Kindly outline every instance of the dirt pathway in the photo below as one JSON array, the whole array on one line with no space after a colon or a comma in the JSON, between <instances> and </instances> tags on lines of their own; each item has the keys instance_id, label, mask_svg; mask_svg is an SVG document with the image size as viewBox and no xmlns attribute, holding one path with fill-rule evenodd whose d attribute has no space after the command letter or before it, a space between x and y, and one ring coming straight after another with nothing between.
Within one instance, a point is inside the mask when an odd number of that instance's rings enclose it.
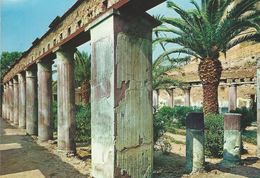
<instances>
[{"instance_id":1,"label":"dirt pathway","mask_svg":"<svg viewBox=\"0 0 260 178\"><path fill-rule=\"evenodd\" d=\"M78 159L78 157L68 157L61 152L57 151L56 144L44 143L36 143L36 139L26 135L25 131L12 126L7 123L0 118L0 178L78 178L89 177L90 165L90 155L89 148L85 148L80 150L77 147L78 153L83 159ZM255 158L255 154L256 146L251 144L244 144L245 148L248 150L248 154L242 156L242 165L236 167L231 169L224 169L219 166L220 159L211 159L207 158L206 173L202 173L191 175L187 175L185 168L185 136L173 134L167 134L167 136L173 137L171 144L172 146L171 152L167 155L162 154L160 151L155 151L154 164L154 174L153 178L220 178L260 178L260 161Z\"/></svg>"},{"instance_id":2,"label":"dirt pathway","mask_svg":"<svg viewBox=\"0 0 260 178\"><path fill-rule=\"evenodd\" d=\"M32 137L26 135L24 129L18 129L10 125L4 121L0 117L0 130L1 134L0 141L0 178L45 178L82 178L88 177L84 171L84 165L77 169L75 167L79 165L83 162L74 158L64 158L55 154L51 153L47 148L43 146L39 146ZM67 162L73 162L70 164Z\"/></svg>"},{"instance_id":3,"label":"dirt pathway","mask_svg":"<svg viewBox=\"0 0 260 178\"><path fill-rule=\"evenodd\" d=\"M181 178L179 177L186 178L260 178L260 160L256 158L256 146L248 143L244 143L244 147L249 153L242 155L241 165L230 169L222 168L219 164L221 161L221 159L216 159L206 158L206 173L199 173L192 175L188 175L185 169L185 154L186 150L185 143L185 136L168 133L167 132L166 137L170 137L173 139L169 139L172 146L171 152L166 155L159 151L155 152L155 156L154 161L155 171L154 178Z\"/></svg>"}]
</instances>

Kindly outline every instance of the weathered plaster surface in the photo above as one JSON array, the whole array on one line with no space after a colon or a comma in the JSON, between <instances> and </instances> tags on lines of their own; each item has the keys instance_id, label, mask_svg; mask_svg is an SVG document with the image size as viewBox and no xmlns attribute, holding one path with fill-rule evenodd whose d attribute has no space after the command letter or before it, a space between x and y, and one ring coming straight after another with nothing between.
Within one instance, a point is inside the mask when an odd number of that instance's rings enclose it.
<instances>
[{"instance_id":1,"label":"weathered plaster surface","mask_svg":"<svg viewBox=\"0 0 260 178\"><path fill-rule=\"evenodd\" d=\"M58 75L57 84L58 106L58 147L59 149L71 152L75 152L76 147L75 142L76 123L75 118L75 97L74 74L74 54L75 50L60 50L56 52L57 58L57 71Z\"/></svg>"},{"instance_id":2,"label":"weathered plaster surface","mask_svg":"<svg viewBox=\"0 0 260 178\"><path fill-rule=\"evenodd\" d=\"M256 88L257 96L257 155L260 159L260 58L258 58L257 63L257 84Z\"/></svg>"},{"instance_id":3,"label":"weathered plaster surface","mask_svg":"<svg viewBox=\"0 0 260 178\"><path fill-rule=\"evenodd\" d=\"M26 96L25 75L20 73L21 74L18 74L19 90L19 127L21 128L25 128L26 126Z\"/></svg>"},{"instance_id":4,"label":"weathered plaster surface","mask_svg":"<svg viewBox=\"0 0 260 178\"><path fill-rule=\"evenodd\" d=\"M19 88L18 81L15 77L15 79L13 79L13 93L14 91L13 95L14 99L13 97L13 108L14 120L14 124L17 125L19 124Z\"/></svg>"},{"instance_id":5,"label":"weathered plaster surface","mask_svg":"<svg viewBox=\"0 0 260 178\"><path fill-rule=\"evenodd\" d=\"M92 47L93 56L92 61L92 101L92 162L92 176L101 178L126 177L136 178L151 177L153 165L153 147L152 98L151 75L152 44L151 25L143 19L139 17L139 23L148 24L139 26L146 26L142 30L129 27L136 27L138 23L134 20L127 22L119 16L111 16L100 24L96 26L91 30Z\"/></svg>"},{"instance_id":6,"label":"weathered plaster surface","mask_svg":"<svg viewBox=\"0 0 260 178\"><path fill-rule=\"evenodd\" d=\"M28 134L33 135L37 135L38 133L38 109L37 90L37 74L36 69L26 70L26 130Z\"/></svg>"},{"instance_id":7,"label":"weathered plaster surface","mask_svg":"<svg viewBox=\"0 0 260 178\"><path fill-rule=\"evenodd\" d=\"M228 166L228 165L237 164L240 162L241 155L240 151L241 145L241 131L237 130L225 130L224 133L224 148L223 159L223 163Z\"/></svg>"},{"instance_id":8,"label":"weathered plaster surface","mask_svg":"<svg viewBox=\"0 0 260 178\"><path fill-rule=\"evenodd\" d=\"M46 63L38 62L37 65L38 71L37 75L38 81L38 137L40 141L47 141L53 137L53 130L52 109L52 87L51 89L52 83L51 63Z\"/></svg>"}]
</instances>

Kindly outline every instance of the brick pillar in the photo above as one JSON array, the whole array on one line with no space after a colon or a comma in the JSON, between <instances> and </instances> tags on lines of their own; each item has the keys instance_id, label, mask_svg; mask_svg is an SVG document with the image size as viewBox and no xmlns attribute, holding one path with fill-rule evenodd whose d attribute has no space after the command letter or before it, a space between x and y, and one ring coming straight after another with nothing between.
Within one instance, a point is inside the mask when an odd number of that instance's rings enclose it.
<instances>
[{"instance_id":1,"label":"brick pillar","mask_svg":"<svg viewBox=\"0 0 260 178\"><path fill-rule=\"evenodd\" d=\"M14 124L17 125L19 124L19 88L18 81L18 77L16 76L13 80L13 93L14 91L13 95L14 99L13 97L13 106L14 120Z\"/></svg>"},{"instance_id":2,"label":"brick pillar","mask_svg":"<svg viewBox=\"0 0 260 178\"><path fill-rule=\"evenodd\" d=\"M52 110L52 63L50 62L38 62L37 64L37 68L38 88L38 137L40 141L47 141L53 138L53 131Z\"/></svg>"},{"instance_id":3,"label":"brick pillar","mask_svg":"<svg viewBox=\"0 0 260 178\"><path fill-rule=\"evenodd\" d=\"M236 110L237 106L237 85L235 84L231 84L231 86L229 88L229 111Z\"/></svg>"},{"instance_id":4,"label":"brick pillar","mask_svg":"<svg viewBox=\"0 0 260 178\"><path fill-rule=\"evenodd\" d=\"M257 100L257 155L260 159L260 58L258 58L257 61L257 84L256 88Z\"/></svg>"},{"instance_id":5,"label":"brick pillar","mask_svg":"<svg viewBox=\"0 0 260 178\"><path fill-rule=\"evenodd\" d=\"M228 113L224 115L224 145L223 160L222 165L228 167L235 165L240 163L241 155L241 154L240 150L242 141L241 140L241 114Z\"/></svg>"},{"instance_id":6,"label":"brick pillar","mask_svg":"<svg viewBox=\"0 0 260 178\"><path fill-rule=\"evenodd\" d=\"M26 132L31 135L37 135L38 133L38 110L37 91L37 70L36 66L33 66L32 68L26 71Z\"/></svg>"},{"instance_id":7,"label":"brick pillar","mask_svg":"<svg viewBox=\"0 0 260 178\"><path fill-rule=\"evenodd\" d=\"M13 105L14 107L13 103L14 105L13 98L13 82L11 81L9 81L9 91L10 89L9 94L9 118L10 122L13 122L14 120Z\"/></svg>"},{"instance_id":8,"label":"brick pillar","mask_svg":"<svg viewBox=\"0 0 260 178\"><path fill-rule=\"evenodd\" d=\"M111 10L99 18L92 24L91 33L92 52L91 99L91 109L92 117L91 121L92 143L92 176L100 178L129 177L152 177L153 167L153 126L152 103L152 29L157 22L147 14L143 14L137 17L127 17L122 15L116 15L117 12Z\"/></svg>"},{"instance_id":9,"label":"brick pillar","mask_svg":"<svg viewBox=\"0 0 260 178\"><path fill-rule=\"evenodd\" d=\"M75 152L76 147L75 142L75 131L76 127L75 118L75 96L74 73L74 55L75 49L67 50L62 50L56 51L57 61L57 88L58 110L58 148L65 151L70 152Z\"/></svg>"},{"instance_id":10,"label":"brick pillar","mask_svg":"<svg viewBox=\"0 0 260 178\"><path fill-rule=\"evenodd\" d=\"M187 88L183 88L184 94L184 106L189 106L187 107L191 106L190 99L190 95L191 87L185 87Z\"/></svg>"},{"instance_id":11,"label":"brick pillar","mask_svg":"<svg viewBox=\"0 0 260 178\"><path fill-rule=\"evenodd\" d=\"M204 170L205 157L204 152L204 117L203 113L189 113L187 117L186 118L186 166L187 170L194 173L195 172L199 172Z\"/></svg>"},{"instance_id":12,"label":"brick pillar","mask_svg":"<svg viewBox=\"0 0 260 178\"><path fill-rule=\"evenodd\" d=\"M20 73L21 74L18 74L19 90L19 126L20 128L24 128L25 130L26 126L26 97L25 80L25 75Z\"/></svg>"}]
</instances>

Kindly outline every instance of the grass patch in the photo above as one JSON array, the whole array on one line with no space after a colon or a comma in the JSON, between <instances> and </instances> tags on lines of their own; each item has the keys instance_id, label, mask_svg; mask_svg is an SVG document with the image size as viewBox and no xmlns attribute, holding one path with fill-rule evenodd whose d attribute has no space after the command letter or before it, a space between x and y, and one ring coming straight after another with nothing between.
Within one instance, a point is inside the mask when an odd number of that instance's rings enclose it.
<instances>
[{"instance_id":1,"label":"grass patch","mask_svg":"<svg viewBox=\"0 0 260 178\"><path fill-rule=\"evenodd\" d=\"M242 140L248 143L250 143L256 145L257 145L257 130L246 130L242 132Z\"/></svg>"}]
</instances>

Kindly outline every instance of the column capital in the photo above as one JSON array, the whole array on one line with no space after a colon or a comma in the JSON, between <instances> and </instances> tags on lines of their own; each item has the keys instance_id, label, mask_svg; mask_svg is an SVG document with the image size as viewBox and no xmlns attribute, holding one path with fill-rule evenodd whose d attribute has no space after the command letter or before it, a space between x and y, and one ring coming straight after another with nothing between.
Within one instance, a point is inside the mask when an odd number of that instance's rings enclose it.
<instances>
[{"instance_id":1,"label":"column capital","mask_svg":"<svg viewBox=\"0 0 260 178\"><path fill-rule=\"evenodd\" d=\"M18 79L17 78L13 78L13 84L18 84Z\"/></svg>"}]
</instances>

